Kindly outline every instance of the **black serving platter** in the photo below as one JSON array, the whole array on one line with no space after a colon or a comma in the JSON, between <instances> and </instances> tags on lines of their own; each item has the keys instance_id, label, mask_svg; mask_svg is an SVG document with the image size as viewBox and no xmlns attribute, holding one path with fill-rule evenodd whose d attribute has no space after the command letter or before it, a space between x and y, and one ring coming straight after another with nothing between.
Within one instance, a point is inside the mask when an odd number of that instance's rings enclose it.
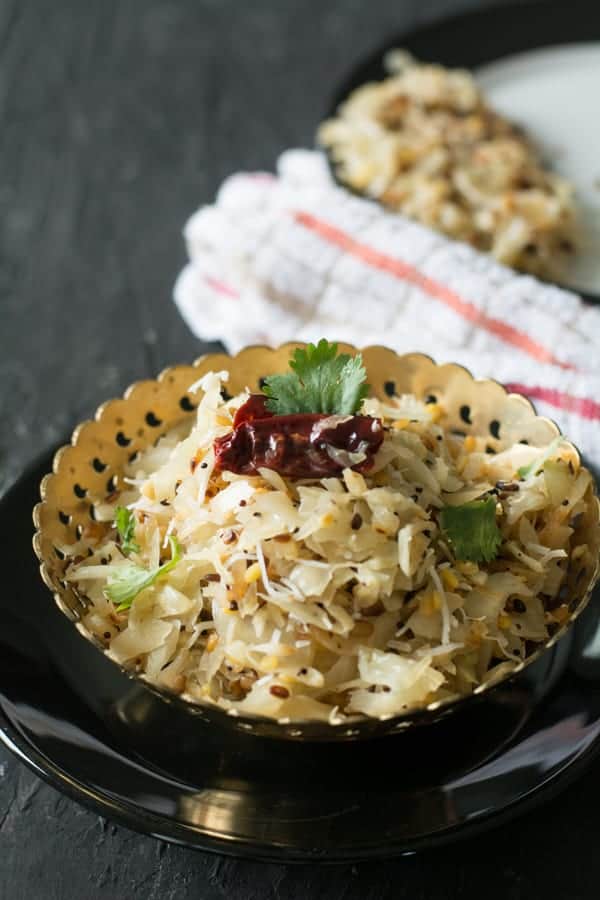
<instances>
[{"instance_id":1,"label":"black serving platter","mask_svg":"<svg viewBox=\"0 0 600 900\"><path fill-rule=\"evenodd\" d=\"M415 58L452 67L474 69L512 55L552 46L600 41L600 4L592 0L516 0L508 3L463 13L407 32L391 34L384 44L355 66L336 88L327 106L323 119L334 116L339 106L350 93L365 83L382 80L387 74L384 65L384 58L387 52L396 48L408 50ZM592 292L584 292L575 287L575 291L587 302L595 304L600 303L600 296ZM337 180L336 166L327 155L333 177Z\"/></svg>"},{"instance_id":2,"label":"black serving platter","mask_svg":"<svg viewBox=\"0 0 600 900\"><path fill-rule=\"evenodd\" d=\"M570 633L525 672L509 691L490 694L441 721L402 734L347 743L282 742L209 725L164 702L138 682L133 682L90 644L59 611L41 580L31 546L31 509L37 499L39 480L52 464L50 453L28 470L0 502L0 524L6 559L13 559L14 583L0 595L0 739L42 778L89 807L134 829L191 847L262 859L333 862L388 857L465 836L513 816L567 784L600 748L600 603L597 595Z\"/></svg>"}]
</instances>

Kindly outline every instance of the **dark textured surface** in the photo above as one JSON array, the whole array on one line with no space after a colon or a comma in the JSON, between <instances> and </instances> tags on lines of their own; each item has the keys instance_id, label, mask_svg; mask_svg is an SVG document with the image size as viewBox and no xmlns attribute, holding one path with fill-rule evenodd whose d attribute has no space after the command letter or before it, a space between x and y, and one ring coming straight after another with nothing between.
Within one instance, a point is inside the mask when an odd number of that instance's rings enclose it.
<instances>
[{"instance_id":1,"label":"dark textured surface","mask_svg":"<svg viewBox=\"0 0 600 900\"><path fill-rule=\"evenodd\" d=\"M185 255L179 229L198 203L210 200L221 178L238 167L270 167L280 149L309 142L328 97L324 90L345 75L350 65L396 30L448 12L484 4L441 0L307 0L303 2L210 0L84 3L79 0L0 0L0 141L3 167L0 183L0 414L0 488L10 482L39 448L53 442L106 397L119 393L129 382L176 361L192 358L203 349L188 333L172 307L169 291ZM387 864L336 868L299 868L236 862L168 847L109 824L42 784L4 749L0 749L0 896L3 900L176 898L376 900L387 897L435 900L554 898L590 900L600 894L600 857L596 851L600 781L598 764L562 796L517 823L463 845Z\"/></svg>"}]
</instances>

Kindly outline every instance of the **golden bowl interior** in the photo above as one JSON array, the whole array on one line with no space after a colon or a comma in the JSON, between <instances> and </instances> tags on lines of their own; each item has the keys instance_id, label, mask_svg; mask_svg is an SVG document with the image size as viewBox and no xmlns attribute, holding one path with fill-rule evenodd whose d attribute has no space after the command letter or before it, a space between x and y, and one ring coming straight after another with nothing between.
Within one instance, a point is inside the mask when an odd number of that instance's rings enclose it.
<instances>
[{"instance_id":1,"label":"golden bowl interior","mask_svg":"<svg viewBox=\"0 0 600 900\"><path fill-rule=\"evenodd\" d=\"M41 565L41 577L53 593L57 605L87 640L104 649L81 621L86 601L64 577L69 560L62 549L93 531L94 506L119 489L123 470L134 454L152 444L174 426L193 415L200 396L189 393L188 388L208 371L229 370L228 391L233 395L247 388L258 391L263 376L286 370L292 350L300 343L289 343L275 349L259 346L248 347L235 356L208 354L191 365L180 365L164 370L157 379L134 383L121 399L109 400L97 410L94 420L81 423L73 433L71 444L60 449L54 457L53 470L41 483L41 501L34 509L34 548ZM525 441L534 446L545 446L560 433L555 423L537 415L529 400L520 395L510 394L494 380L477 380L464 368L455 364L438 365L424 354L399 355L386 347L372 346L361 351L373 394L382 399L405 393L440 403L445 411L444 426L466 434L485 435L490 452L495 452L514 442ZM583 554L569 563L568 576L570 618L554 631L547 642L537 645L521 663L506 662L495 679L480 685L475 692L480 694L532 663L561 637L585 607L598 576L600 549L600 505L593 486L588 489L586 512L577 525L574 543L586 545ZM409 713L392 718L389 731L402 730L418 719ZM282 736L302 736L302 723L281 726ZM238 725L248 732L263 717L243 716ZM458 705L459 699L446 704L434 701L425 709L432 714L446 706ZM198 713L210 705L189 701L188 706ZM163 697L172 698L164 689L150 686ZM355 354L355 347L343 344L339 348ZM318 723L331 731L344 727ZM579 460L577 450L571 445L573 458Z\"/></svg>"}]
</instances>

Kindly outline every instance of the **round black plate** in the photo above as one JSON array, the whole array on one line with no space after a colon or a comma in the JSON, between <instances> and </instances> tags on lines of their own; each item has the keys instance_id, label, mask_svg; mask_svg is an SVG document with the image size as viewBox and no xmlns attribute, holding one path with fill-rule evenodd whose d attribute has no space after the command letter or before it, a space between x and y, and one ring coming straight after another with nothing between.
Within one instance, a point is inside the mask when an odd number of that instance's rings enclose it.
<instances>
[{"instance_id":1,"label":"round black plate","mask_svg":"<svg viewBox=\"0 0 600 900\"><path fill-rule=\"evenodd\" d=\"M386 73L383 63L385 54L394 47L409 50L417 59L440 63L446 66L473 69L511 55L549 46L600 40L600 4L591 0L536 0L525 2L518 2L467 12L408 32L392 35L386 43L353 68L336 90L327 109L324 119L333 116L339 106L353 90L366 83L383 79ZM600 295L572 288L589 303L600 303ZM331 165L332 173L335 177L335 166Z\"/></svg>"},{"instance_id":2,"label":"round black plate","mask_svg":"<svg viewBox=\"0 0 600 900\"><path fill-rule=\"evenodd\" d=\"M16 576L14 585L0 594L0 739L40 776L84 804L135 829L188 846L231 854L289 861L353 861L391 856L465 835L514 815L566 784L593 756L600 745L600 603L594 600L568 637L528 669L529 676L500 701L475 703L444 721L396 736L344 744L316 744L281 742L209 727L179 712L127 677L85 640L59 611L41 580L31 548L31 509L37 499L39 479L52 465L47 455L17 482L0 503L0 517L4 554Z\"/></svg>"}]
</instances>

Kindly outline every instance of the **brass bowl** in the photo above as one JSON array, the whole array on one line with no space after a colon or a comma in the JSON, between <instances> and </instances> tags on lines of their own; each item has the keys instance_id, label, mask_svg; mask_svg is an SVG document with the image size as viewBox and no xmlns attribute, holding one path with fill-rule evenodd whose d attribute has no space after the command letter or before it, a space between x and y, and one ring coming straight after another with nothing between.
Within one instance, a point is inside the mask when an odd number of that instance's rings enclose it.
<instances>
[{"instance_id":1,"label":"brass bowl","mask_svg":"<svg viewBox=\"0 0 600 900\"><path fill-rule=\"evenodd\" d=\"M119 489L122 472L130 459L180 422L193 415L199 397L187 391L206 371L227 369L230 374L228 389L235 394L247 387L259 391L262 377L286 370L291 351L302 344L288 343L276 349L259 346L248 347L232 358L225 354L208 354L194 363L165 369L157 379L134 383L121 399L109 400L97 410L94 420L81 423L74 431L70 445L62 447L54 456L53 471L41 480L41 502L34 508L34 549L39 559L42 578L53 594L56 604L86 639L104 653L104 648L82 622L86 601L64 577L69 560L60 548L79 541L93 518L94 505L105 500L107 495ZM498 677L477 687L472 695L448 701L436 701L423 708L385 719L354 717L336 725L321 721L283 723L266 717L231 713L210 703L187 699L149 683L143 675L122 667L122 671L170 704L207 721L226 723L242 731L290 739L345 740L401 731L417 724L432 722L499 688L515 691L515 678L557 643L587 604L599 573L600 539L600 504L592 484L586 493L587 510L577 525L574 542L587 545L584 554L569 563L568 580L570 617L520 662L506 661ZM382 399L409 392L420 398L439 401L445 410L444 425L465 434L485 435L491 453L521 440L542 447L561 433L553 421L537 416L531 403L521 395L510 394L494 380L477 380L464 368L455 364L439 365L423 354L399 355L386 347L372 346L361 351L373 394ZM356 354L356 348L342 343L341 350ZM579 460L577 450L571 445L573 457Z\"/></svg>"}]
</instances>

